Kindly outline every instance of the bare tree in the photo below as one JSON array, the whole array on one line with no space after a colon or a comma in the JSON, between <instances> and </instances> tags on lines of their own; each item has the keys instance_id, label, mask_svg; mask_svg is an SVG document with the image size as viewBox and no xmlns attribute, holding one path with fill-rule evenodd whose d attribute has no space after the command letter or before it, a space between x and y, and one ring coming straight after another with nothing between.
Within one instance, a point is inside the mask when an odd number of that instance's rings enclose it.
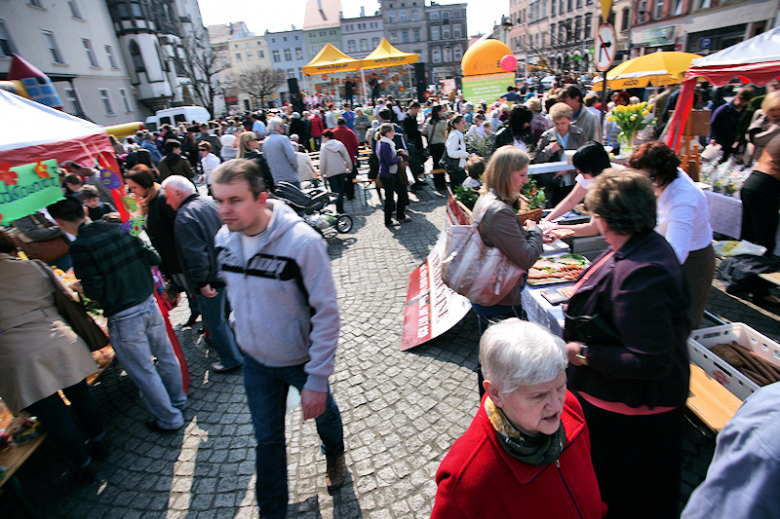
<instances>
[{"instance_id":1,"label":"bare tree","mask_svg":"<svg viewBox=\"0 0 780 519\"><path fill-rule=\"evenodd\" d=\"M181 71L190 81L190 85L209 113L214 114L214 97L223 92L217 74L231 66L228 62L219 56L211 47L207 39L190 36L182 39L181 50L183 54L183 59L175 59L177 71Z\"/></svg>"},{"instance_id":2,"label":"bare tree","mask_svg":"<svg viewBox=\"0 0 780 519\"><path fill-rule=\"evenodd\" d=\"M286 73L282 70L256 66L239 73L234 76L234 83L236 88L239 92L248 94L258 99L261 107L265 106L265 98L271 96L275 88L284 83L286 79Z\"/></svg>"}]
</instances>

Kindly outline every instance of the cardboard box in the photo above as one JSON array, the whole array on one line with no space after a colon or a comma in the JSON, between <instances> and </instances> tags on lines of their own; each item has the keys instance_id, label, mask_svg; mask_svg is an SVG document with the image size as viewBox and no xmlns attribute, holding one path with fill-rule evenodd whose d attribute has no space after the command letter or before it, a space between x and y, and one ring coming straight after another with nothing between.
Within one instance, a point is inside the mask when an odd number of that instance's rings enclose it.
<instances>
[{"instance_id":1,"label":"cardboard box","mask_svg":"<svg viewBox=\"0 0 780 519\"><path fill-rule=\"evenodd\" d=\"M723 385L734 395L743 400L760 388L754 383L725 361L710 351L711 347L721 344L735 341L765 360L780 367L780 345L751 328L743 323L734 323L726 325L700 329L693 332L688 340L690 360L702 368L712 377Z\"/></svg>"}]
</instances>

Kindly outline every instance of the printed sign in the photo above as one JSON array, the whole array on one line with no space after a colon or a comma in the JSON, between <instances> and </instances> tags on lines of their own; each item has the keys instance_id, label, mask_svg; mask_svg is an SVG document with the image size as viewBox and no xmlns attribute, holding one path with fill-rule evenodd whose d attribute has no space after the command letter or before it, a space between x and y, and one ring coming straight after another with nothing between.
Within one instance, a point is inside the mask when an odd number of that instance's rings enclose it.
<instances>
[{"instance_id":1,"label":"printed sign","mask_svg":"<svg viewBox=\"0 0 780 519\"><path fill-rule=\"evenodd\" d=\"M37 161L37 162L11 168L8 162L0 163L0 222L6 226L13 221L34 213L44 207L65 198L60 188L58 172L58 164L56 160Z\"/></svg>"},{"instance_id":2,"label":"printed sign","mask_svg":"<svg viewBox=\"0 0 780 519\"><path fill-rule=\"evenodd\" d=\"M507 87L513 85L515 81L515 72L509 72L507 73L502 73L468 77L468 76L462 78L463 93L465 99L474 103L485 101L489 103L496 101L499 97L507 92Z\"/></svg>"}]
</instances>

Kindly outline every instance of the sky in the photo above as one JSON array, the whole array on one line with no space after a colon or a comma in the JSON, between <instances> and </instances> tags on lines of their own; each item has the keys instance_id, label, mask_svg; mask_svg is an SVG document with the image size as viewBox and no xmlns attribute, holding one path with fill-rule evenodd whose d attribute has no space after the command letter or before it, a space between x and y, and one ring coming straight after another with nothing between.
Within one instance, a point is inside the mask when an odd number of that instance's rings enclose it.
<instances>
[{"instance_id":1,"label":"sky","mask_svg":"<svg viewBox=\"0 0 780 519\"><path fill-rule=\"evenodd\" d=\"M204 26L233 22L244 21L249 29L257 35L264 33L266 29L273 32L290 29L292 24L302 29L306 0L198 0ZM470 2L467 8L468 31L470 36L492 31L494 23L500 23L501 15L509 12L509 0L479 0ZM373 14L379 7L377 0L341 0L344 17L357 17L360 13L360 7L364 5L367 16ZM455 0L436 0L441 5L456 3L463 3Z\"/></svg>"}]
</instances>

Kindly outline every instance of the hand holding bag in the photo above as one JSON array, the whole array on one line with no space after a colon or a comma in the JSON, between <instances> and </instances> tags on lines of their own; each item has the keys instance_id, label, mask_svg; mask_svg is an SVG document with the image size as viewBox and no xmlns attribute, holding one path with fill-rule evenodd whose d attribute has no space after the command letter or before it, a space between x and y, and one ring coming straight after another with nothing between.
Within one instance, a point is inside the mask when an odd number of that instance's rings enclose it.
<instances>
[{"instance_id":1,"label":"hand holding bag","mask_svg":"<svg viewBox=\"0 0 780 519\"><path fill-rule=\"evenodd\" d=\"M514 290L520 280L527 272L510 261L498 248L485 246L477 227L485 212L476 217L471 225L452 225L446 218L443 232L445 236L445 251L441 275L445 284L453 290L479 305L486 306L496 305Z\"/></svg>"},{"instance_id":2,"label":"hand holding bag","mask_svg":"<svg viewBox=\"0 0 780 519\"><path fill-rule=\"evenodd\" d=\"M59 312L77 335L83 339L91 351L96 351L103 348L109 344L109 339L88 313L82 302L74 300L70 295L67 288L48 266L38 260L33 260L44 272L50 279L53 285L53 292L55 304Z\"/></svg>"}]
</instances>

